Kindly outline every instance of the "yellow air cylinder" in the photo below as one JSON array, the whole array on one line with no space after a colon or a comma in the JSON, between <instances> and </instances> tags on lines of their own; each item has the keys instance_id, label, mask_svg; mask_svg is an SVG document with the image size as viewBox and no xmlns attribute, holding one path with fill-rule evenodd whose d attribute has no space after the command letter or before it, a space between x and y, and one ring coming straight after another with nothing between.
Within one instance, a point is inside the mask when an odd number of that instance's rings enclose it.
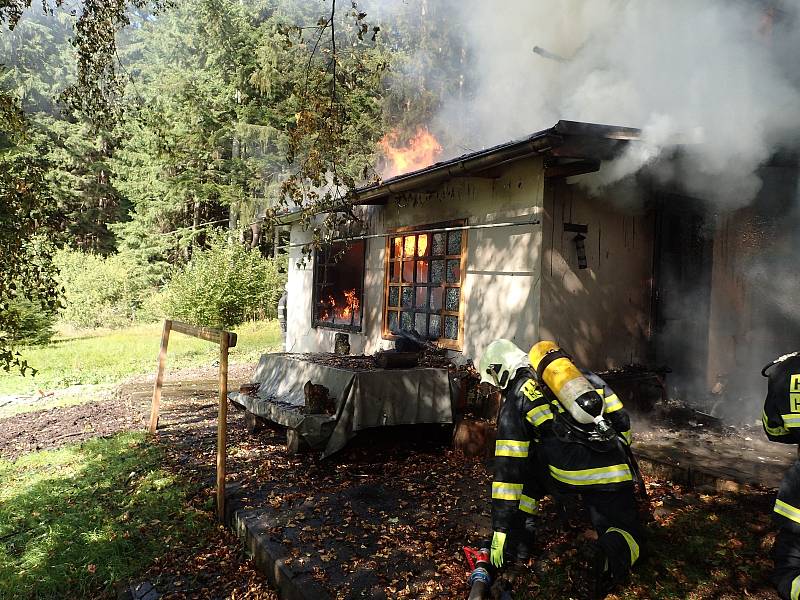
<instances>
[{"instance_id":1,"label":"yellow air cylinder","mask_svg":"<svg viewBox=\"0 0 800 600\"><path fill-rule=\"evenodd\" d=\"M547 386L555 395L561 404L579 424L589 424L595 422L603 413L603 401L592 385L582 374L569 358L561 356L548 364L540 374L541 378ZM539 374L539 365L548 354L558 351L559 347L552 341L540 341L532 347L529 353L530 363Z\"/></svg>"}]
</instances>

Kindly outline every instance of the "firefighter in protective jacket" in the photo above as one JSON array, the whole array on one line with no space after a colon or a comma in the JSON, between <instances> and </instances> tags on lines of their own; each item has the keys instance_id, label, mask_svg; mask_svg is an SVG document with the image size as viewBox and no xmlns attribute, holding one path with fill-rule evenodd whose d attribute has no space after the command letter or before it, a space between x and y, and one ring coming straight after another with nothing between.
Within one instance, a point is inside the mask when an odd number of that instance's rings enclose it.
<instances>
[{"instance_id":1,"label":"firefighter in protective jacket","mask_svg":"<svg viewBox=\"0 0 800 600\"><path fill-rule=\"evenodd\" d=\"M630 420L620 400L601 378L590 372L577 370L569 357L550 342L541 342L532 349L529 356L508 340L496 340L488 346L479 363L482 381L500 388L504 398L498 419L494 479L491 490L493 535L490 561L498 568L508 559L526 559L535 533L539 501L545 495L580 494L599 538L583 552L589 566L588 596L601 597L609 586L623 578L639 558L643 543L634 496L633 473L627 447L631 442ZM538 371L531 364L532 357L536 359Z\"/></svg>"},{"instance_id":2,"label":"firefighter in protective jacket","mask_svg":"<svg viewBox=\"0 0 800 600\"><path fill-rule=\"evenodd\" d=\"M780 528L773 548L774 571L772 579L782 599L800 600L800 459L789 468L780 485L774 508L774 518ZM800 356L797 352L779 357L761 371L768 379L768 389L762 416L763 427L768 438L772 441L790 444L800 444Z\"/></svg>"}]
</instances>

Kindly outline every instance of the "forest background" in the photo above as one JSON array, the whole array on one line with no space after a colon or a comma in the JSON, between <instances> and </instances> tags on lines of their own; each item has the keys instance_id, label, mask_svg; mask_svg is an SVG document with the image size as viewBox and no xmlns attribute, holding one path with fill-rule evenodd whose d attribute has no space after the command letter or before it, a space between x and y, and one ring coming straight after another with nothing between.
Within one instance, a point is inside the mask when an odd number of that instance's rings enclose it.
<instances>
[{"instance_id":1,"label":"forest background","mask_svg":"<svg viewBox=\"0 0 800 600\"><path fill-rule=\"evenodd\" d=\"M25 358L15 354L20 345L48 342L56 328L120 327L170 316L206 325L231 326L246 320L274 317L285 279L285 258L278 249L282 241L262 218L312 198L319 205L341 201L340 194L378 178L382 140L401 145L432 119L445 95L466 89L467 47L457 30L447 26L447 14L427 2L393 3L390 10L376 3L287 0L194 0L177 3L119 2L114 40L95 35L89 51L85 47L84 3L15 2L0 4L0 224L4 272L0 280L0 365L26 370Z\"/></svg>"}]
</instances>

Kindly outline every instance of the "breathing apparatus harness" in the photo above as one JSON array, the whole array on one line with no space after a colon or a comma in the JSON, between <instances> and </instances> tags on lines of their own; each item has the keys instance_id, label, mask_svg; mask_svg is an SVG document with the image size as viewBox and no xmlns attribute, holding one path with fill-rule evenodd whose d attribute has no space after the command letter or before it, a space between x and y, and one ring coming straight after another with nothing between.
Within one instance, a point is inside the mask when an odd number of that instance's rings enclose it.
<instances>
[{"instance_id":1,"label":"breathing apparatus harness","mask_svg":"<svg viewBox=\"0 0 800 600\"><path fill-rule=\"evenodd\" d=\"M554 410L552 430L557 439L563 442L571 442L580 444L596 452L609 452L615 449L621 450L632 473L635 485L649 507L649 498L638 463L629 446L624 439L603 416L605 405L604 401L596 391L586 392L574 399L572 411L568 410L558 396L547 383L544 376L547 367L557 360L565 359L574 366L574 362L571 356L558 347L546 351L535 367L536 376L543 393L550 403L565 410ZM572 413L577 408L592 420L588 423L579 423Z\"/></svg>"},{"instance_id":2,"label":"breathing apparatus harness","mask_svg":"<svg viewBox=\"0 0 800 600\"><path fill-rule=\"evenodd\" d=\"M767 372L770 368L790 358L796 357L800 352L795 352L789 353L781 356L775 359L766 365L761 371L761 375L764 377L768 377Z\"/></svg>"}]
</instances>

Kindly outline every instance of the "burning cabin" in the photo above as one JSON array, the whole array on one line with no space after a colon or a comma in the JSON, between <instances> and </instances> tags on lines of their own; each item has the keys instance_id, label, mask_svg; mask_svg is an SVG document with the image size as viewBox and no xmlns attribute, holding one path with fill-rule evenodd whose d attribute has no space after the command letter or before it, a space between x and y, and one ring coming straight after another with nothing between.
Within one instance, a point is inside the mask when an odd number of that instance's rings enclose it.
<instances>
[{"instance_id":1,"label":"burning cabin","mask_svg":"<svg viewBox=\"0 0 800 600\"><path fill-rule=\"evenodd\" d=\"M335 334L346 333L353 354L369 354L392 347L399 331L414 331L463 358L476 360L491 340L508 337L524 349L543 338L556 340L587 367L601 371L637 364L669 368L670 392L710 411L749 420L757 418L763 385L757 371L773 357L793 349L798 332L793 307L762 291L791 285L793 270L775 263L777 252L789 257L794 250L792 228L780 227L791 216L797 185L797 161L778 157L762 169L763 188L754 204L734 212L718 215L705 203L643 176L638 189L643 201L628 209L613 190L590 195L575 177L600 171L640 137L637 129L564 121L523 139L423 167L357 190L357 204L364 206L365 230L316 254L312 264L299 266L300 246L312 238L300 225L291 225L287 352L333 352ZM765 272L783 272L777 279Z\"/></svg>"},{"instance_id":2,"label":"burning cabin","mask_svg":"<svg viewBox=\"0 0 800 600\"><path fill-rule=\"evenodd\" d=\"M638 133L635 129L562 121L554 127L523 139L435 164L357 190L357 204L364 206L366 229L349 241L341 241L316 254L312 265L299 266L300 246L312 236L299 225L291 227L287 352L333 351L335 333L347 332L353 353L368 354L392 347L399 331L414 331L443 347L474 360L491 340L505 336L525 348L544 336L558 340L584 364L604 369L635 362L646 362L651 333L654 226L653 214L620 212L611 200L592 198L578 186L568 183L568 177L599 170L603 161L613 160Z\"/></svg>"}]
</instances>

